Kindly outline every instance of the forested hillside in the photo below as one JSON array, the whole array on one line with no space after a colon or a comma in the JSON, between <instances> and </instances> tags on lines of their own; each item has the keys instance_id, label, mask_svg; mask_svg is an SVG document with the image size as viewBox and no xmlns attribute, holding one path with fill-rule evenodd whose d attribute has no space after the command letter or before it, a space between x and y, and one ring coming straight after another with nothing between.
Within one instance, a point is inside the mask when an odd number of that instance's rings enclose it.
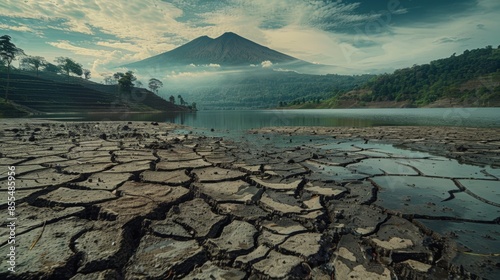
<instances>
[{"instance_id":1,"label":"forested hillside","mask_svg":"<svg viewBox=\"0 0 500 280\"><path fill-rule=\"evenodd\" d=\"M414 102L417 105L425 105L442 98L458 98L464 100L471 98L475 98L486 102L492 98L496 91L497 96L500 93L498 84L494 84L495 79L498 83L498 75L490 75L500 70L500 49L489 47L470 51L466 50L463 54L459 55L453 54L451 57L434 61L428 64L398 70L391 74L382 75L367 84L364 88L371 89L372 93L364 96L363 101L401 101L406 100ZM478 79L474 86L467 86L467 82L473 81Z\"/></svg>"},{"instance_id":2,"label":"forested hillside","mask_svg":"<svg viewBox=\"0 0 500 280\"><path fill-rule=\"evenodd\" d=\"M418 65L398 70L391 74L378 75L356 90L345 92L341 94L332 94L331 98L317 105L303 104L295 107L304 108L360 107L396 107L449 106L453 105L472 106L500 106L500 49L489 46L485 48L464 51L461 55L454 54L450 57L433 61L428 64Z\"/></svg>"}]
</instances>

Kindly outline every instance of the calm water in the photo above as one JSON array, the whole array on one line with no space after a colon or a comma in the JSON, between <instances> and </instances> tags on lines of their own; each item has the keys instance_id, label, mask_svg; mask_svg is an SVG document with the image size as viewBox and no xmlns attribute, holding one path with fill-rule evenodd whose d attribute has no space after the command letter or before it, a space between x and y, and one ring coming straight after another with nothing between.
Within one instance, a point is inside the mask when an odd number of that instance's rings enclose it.
<instances>
[{"instance_id":1,"label":"calm water","mask_svg":"<svg viewBox=\"0 0 500 280\"><path fill-rule=\"evenodd\" d=\"M203 128L242 130L272 126L354 126L358 127L373 126L388 126L392 125L407 126L454 126L477 127L500 127L500 108L419 108L415 109L333 109L311 110L254 110L232 111L201 111L193 113L132 114L124 113L111 114L59 115L50 115L47 119L91 121L118 120L170 122L194 127Z\"/></svg>"}]
</instances>

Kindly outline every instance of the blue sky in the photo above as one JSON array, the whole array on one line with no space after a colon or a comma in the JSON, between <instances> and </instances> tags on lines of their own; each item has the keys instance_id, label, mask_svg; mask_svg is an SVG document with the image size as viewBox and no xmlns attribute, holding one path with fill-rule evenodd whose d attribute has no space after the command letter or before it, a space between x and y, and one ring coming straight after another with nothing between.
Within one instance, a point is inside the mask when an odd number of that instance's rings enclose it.
<instances>
[{"instance_id":1,"label":"blue sky","mask_svg":"<svg viewBox=\"0 0 500 280\"><path fill-rule=\"evenodd\" d=\"M229 30L258 43L307 61L335 65L348 69L350 73L382 72L424 63L469 49L500 44L500 24L497 19L500 12L500 0L372 0L368 1L344 0L254 0L250 1L238 0L164 0L114 0L3 0L0 4L0 35L9 34L17 46L25 50L27 54L42 56L52 62L56 56L70 56L92 71L95 81L117 70L113 67L143 59L172 49L200 36L217 37Z\"/></svg>"}]
</instances>

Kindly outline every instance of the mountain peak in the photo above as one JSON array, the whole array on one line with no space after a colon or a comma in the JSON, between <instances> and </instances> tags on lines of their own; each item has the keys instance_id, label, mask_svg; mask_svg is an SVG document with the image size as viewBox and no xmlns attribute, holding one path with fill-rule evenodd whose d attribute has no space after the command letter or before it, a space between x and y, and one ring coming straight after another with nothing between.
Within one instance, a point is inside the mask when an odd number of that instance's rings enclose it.
<instances>
[{"instance_id":1,"label":"mountain peak","mask_svg":"<svg viewBox=\"0 0 500 280\"><path fill-rule=\"evenodd\" d=\"M126 67L151 67L151 65L157 65L157 67L165 67L175 65L201 65L216 64L229 66L259 64L264 61L270 61L273 63L285 63L298 61L298 59L265 47L238 35L232 32L226 32L215 39L205 36L201 36L173 50L132 64L126 65Z\"/></svg>"},{"instance_id":2,"label":"mountain peak","mask_svg":"<svg viewBox=\"0 0 500 280\"><path fill-rule=\"evenodd\" d=\"M226 32L220 36L219 37L219 38L234 37L242 37L237 34L232 32Z\"/></svg>"}]
</instances>

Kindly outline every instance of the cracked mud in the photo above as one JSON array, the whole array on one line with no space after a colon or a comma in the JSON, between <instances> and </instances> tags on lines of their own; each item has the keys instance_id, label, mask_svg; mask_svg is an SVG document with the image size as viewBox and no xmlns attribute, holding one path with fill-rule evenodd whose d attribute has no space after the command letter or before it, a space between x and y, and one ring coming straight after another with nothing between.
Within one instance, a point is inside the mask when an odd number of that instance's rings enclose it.
<instances>
[{"instance_id":1,"label":"cracked mud","mask_svg":"<svg viewBox=\"0 0 500 280\"><path fill-rule=\"evenodd\" d=\"M272 128L255 131L238 138L223 134L184 133L185 129L167 123L121 122L104 122L66 123L29 120L4 120L0 125L0 147L2 196L0 210L7 214L6 186L8 166L16 166L16 246L17 253L16 273L8 272L5 260L0 265L0 279L357 279L441 279L445 278L476 279L498 279L500 275L500 135L500 131L492 129L409 128L399 127L375 128ZM9 248L5 218L0 233L0 253L5 256Z\"/></svg>"}]
</instances>

